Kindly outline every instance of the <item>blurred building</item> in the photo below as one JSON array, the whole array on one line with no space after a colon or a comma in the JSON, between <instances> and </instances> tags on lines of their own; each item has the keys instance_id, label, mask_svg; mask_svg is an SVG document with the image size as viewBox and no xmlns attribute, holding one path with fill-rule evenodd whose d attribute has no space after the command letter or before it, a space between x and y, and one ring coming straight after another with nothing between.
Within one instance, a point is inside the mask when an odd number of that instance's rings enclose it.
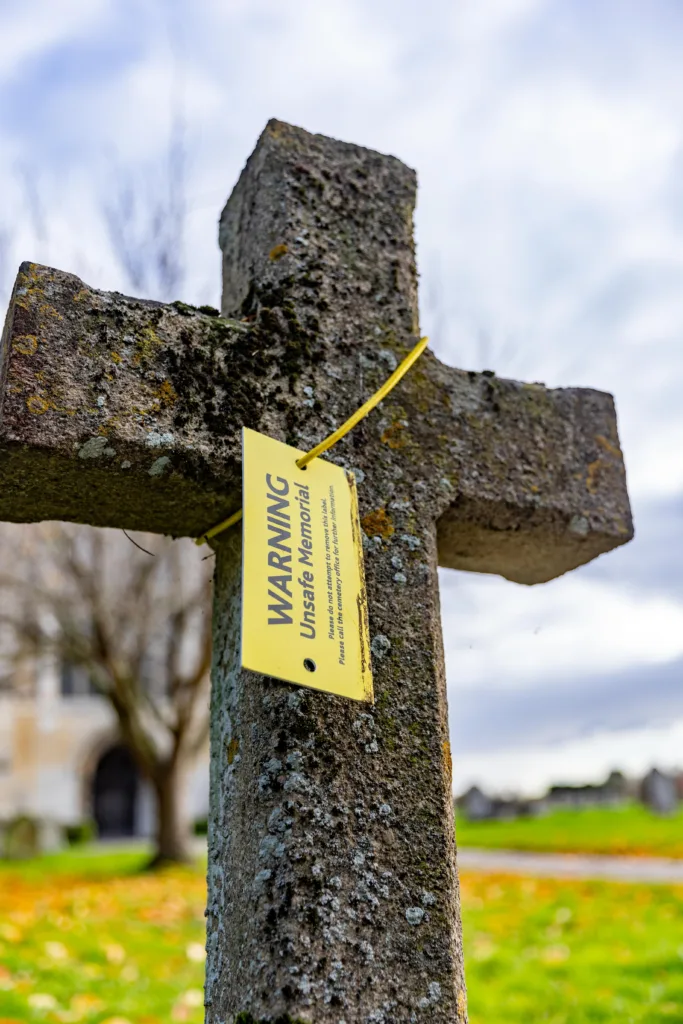
<instances>
[{"instance_id":1,"label":"blurred building","mask_svg":"<svg viewBox=\"0 0 683 1024\"><path fill-rule=\"evenodd\" d=\"M25 815L38 821L45 847L59 843L64 827L94 821L101 839L153 835L156 821L154 795L118 736L114 714L107 701L95 692L86 674L66 664L60 668L44 665L36 674L34 685L0 689L0 826ZM188 770L181 796L183 812L189 823L206 817L208 806L208 743Z\"/></svg>"},{"instance_id":2,"label":"blurred building","mask_svg":"<svg viewBox=\"0 0 683 1024\"><path fill-rule=\"evenodd\" d=\"M605 807L614 808L626 805L630 801L639 800L658 813L675 813L679 802L683 801L683 773L668 775L654 768L641 782L626 777L622 772L612 771L603 784L573 785L552 785L543 797L525 800L515 796L501 797L488 795L477 786L473 786L455 800L455 806L470 820L509 820L521 817L538 816L559 810L576 810Z\"/></svg>"},{"instance_id":3,"label":"blurred building","mask_svg":"<svg viewBox=\"0 0 683 1024\"><path fill-rule=\"evenodd\" d=\"M550 787L544 799L547 809L572 808L585 808L606 806L613 807L623 804L631 797L635 797L636 792L621 772L613 771L604 783L600 784L574 785L554 785Z\"/></svg>"}]
</instances>

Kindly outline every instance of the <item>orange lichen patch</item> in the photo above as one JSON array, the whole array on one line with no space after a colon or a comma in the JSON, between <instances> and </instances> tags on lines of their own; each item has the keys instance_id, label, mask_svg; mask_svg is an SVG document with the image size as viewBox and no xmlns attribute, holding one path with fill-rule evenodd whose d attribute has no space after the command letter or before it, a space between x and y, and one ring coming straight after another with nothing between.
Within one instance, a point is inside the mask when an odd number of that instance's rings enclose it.
<instances>
[{"instance_id":1,"label":"orange lichen patch","mask_svg":"<svg viewBox=\"0 0 683 1024\"><path fill-rule=\"evenodd\" d=\"M41 315L45 317L48 316L52 317L56 319L63 320L63 316L53 307L46 303L41 303L39 310Z\"/></svg>"},{"instance_id":2,"label":"orange lichen patch","mask_svg":"<svg viewBox=\"0 0 683 1024\"><path fill-rule=\"evenodd\" d=\"M385 508L381 508L377 510L369 513L361 520L362 528L368 537L380 536L384 539L391 537L395 531L394 526L391 519L387 513Z\"/></svg>"},{"instance_id":3,"label":"orange lichen patch","mask_svg":"<svg viewBox=\"0 0 683 1024\"><path fill-rule=\"evenodd\" d=\"M50 404L43 396L33 395L27 399L27 407L30 412L36 415L42 415L50 408Z\"/></svg>"},{"instance_id":4,"label":"orange lichen patch","mask_svg":"<svg viewBox=\"0 0 683 1024\"><path fill-rule=\"evenodd\" d=\"M404 423L397 421L387 428L381 436L381 441L393 449L399 449L405 447L408 441Z\"/></svg>"},{"instance_id":5,"label":"orange lichen patch","mask_svg":"<svg viewBox=\"0 0 683 1024\"><path fill-rule=\"evenodd\" d=\"M161 340L152 327L146 327L139 332L135 355L132 361L134 366L138 366L146 362L151 358L154 348L162 344Z\"/></svg>"},{"instance_id":6,"label":"orange lichen patch","mask_svg":"<svg viewBox=\"0 0 683 1024\"><path fill-rule=\"evenodd\" d=\"M233 737L230 741L227 748L227 756L228 764L231 765L233 761L239 750L239 742L237 738Z\"/></svg>"},{"instance_id":7,"label":"orange lichen patch","mask_svg":"<svg viewBox=\"0 0 683 1024\"><path fill-rule=\"evenodd\" d=\"M90 292L87 288L82 288L74 295L73 302L79 302L83 299L89 296Z\"/></svg>"},{"instance_id":8,"label":"orange lichen patch","mask_svg":"<svg viewBox=\"0 0 683 1024\"><path fill-rule=\"evenodd\" d=\"M288 252L288 246L283 243L277 245L270 251L269 256L270 261L277 261Z\"/></svg>"},{"instance_id":9,"label":"orange lichen patch","mask_svg":"<svg viewBox=\"0 0 683 1024\"><path fill-rule=\"evenodd\" d=\"M27 271L20 274L18 280L19 288L15 302L16 306L23 309L28 310L30 307L31 298L42 292L42 282L37 272L37 268L35 264L29 264Z\"/></svg>"},{"instance_id":10,"label":"orange lichen patch","mask_svg":"<svg viewBox=\"0 0 683 1024\"><path fill-rule=\"evenodd\" d=\"M447 740L442 743L442 750L445 770L448 779L452 779L452 759L450 742Z\"/></svg>"},{"instance_id":11,"label":"orange lichen patch","mask_svg":"<svg viewBox=\"0 0 683 1024\"><path fill-rule=\"evenodd\" d=\"M177 400L178 396L173 386L169 380L164 380L157 391L156 396L160 405L166 407L174 404Z\"/></svg>"},{"instance_id":12,"label":"orange lichen patch","mask_svg":"<svg viewBox=\"0 0 683 1024\"><path fill-rule=\"evenodd\" d=\"M117 364L119 364L122 362L122 358L120 354L117 352L112 352L111 357L112 361Z\"/></svg>"},{"instance_id":13,"label":"orange lichen patch","mask_svg":"<svg viewBox=\"0 0 683 1024\"><path fill-rule=\"evenodd\" d=\"M467 1019L467 1000L465 990L461 988L458 992L456 1010L458 1019L464 1021Z\"/></svg>"},{"instance_id":14,"label":"orange lichen patch","mask_svg":"<svg viewBox=\"0 0 683 1024\"><path fill-rule=\"evenodd\" d=\"M21 335L15 339L12 346L14 351L26 356L32 356L36 351L38 347L37 335Z\"/></svg>"},{"instance_id":15,"label":"orange lichen patch","mask_svg":"<svg viewBox=\"0 0 683 1024\"><path fill-rule=\"evenodd\" d=\"M599 445L605 449L609 453L618 459L623 460L623 455L619 447L611 442L605 437L602 435L596 435L595 438Z\"/></svg>"},{"instance_id":16,"label":"orange lichen patch","mask_svg":"<svg viewBox=\"0 0 683 1024\"><path fill-rule=\"evenodd\" d=\"M600 482L600 477L603 466L603 461L599 458L589 464L587 471L586 487L590 494L594 494L597 492Z\"/></svg>"}]
</instances>

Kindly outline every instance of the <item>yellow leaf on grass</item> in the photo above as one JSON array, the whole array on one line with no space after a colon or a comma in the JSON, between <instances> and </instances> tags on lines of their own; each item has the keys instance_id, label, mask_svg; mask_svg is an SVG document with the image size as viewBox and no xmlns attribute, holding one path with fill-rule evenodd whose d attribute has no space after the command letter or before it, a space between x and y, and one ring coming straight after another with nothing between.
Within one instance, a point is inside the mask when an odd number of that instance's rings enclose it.
<instances>
[{"instance_id":1,"label":"yellow leaf on grass","mask_svg":"<svg viewBox=\"0 0 683 1024\"><path fill-rule=\"evenodd\" d=\"M102 1008L102 1000L93 994L86 993L73 996L70 1003L71 1009L77 1013L82 1014Z\"/></svg>"},{"instance_id":2,"label":"yellow leaf on grass","mask_svg":"<svg viewBox=\"0 0 683 1024\"><path fill-rule=\"evenodd\" d=\"M114 943L104 944L104 950L106 958L108 962L118 964L123 963L126 958L126 951L120 944Z\"/></svg>"},{"instance_id":3,"label":"yellow leaf on grass","mask_svg":"<svg viewBox=\"0 0 683 1024\"><path fill-rule=\"evenodd\" d=\"M51 1010L57 1008L57 1000L51 994L43 993L34 993L28 997L28 1004L32 1009L47 1010Z\"/></svg>"},{"instance_id":4,"label":"yellow leaf on grass","mask_svg":"<svg viewBox=\"0 0 683 1024\"><path fill-rule=\"evenodd\" d=\"M489 936L485 934L479 934L474 936L473 949L473 958L478 961L484 961L493 957L498 949Z\"/></svg>"},{"instance_id":5,"label":"yellow leaf on grass","mask_svg":"<svg viewBox=\"0 0 683 1024\"><path fill-rule=\"evenodd\" d=\"M62 961L69 958L69 954L67 949L62 942L55 941L49 941L45 943L45 951L50 958L58 961Z\"/></svg>"},{"instance_id":6,"label":"yellow leaf on grass","mask_svg":"<svg viewBox=\"0 0 683 1024\"><path fill-rule=\"evenodd\" d=\"M199 989L190 989L182 993L172 1010L172 1019L175 1021L187 1021L191 1014L191 1008L197 1008L203 1006L203 992Z\"/></svg>"},{"instance_id":7,"label":"yellow leaf on grass","mask_svg":"<svg viewBox=\"0 0 683 1024\"><path fill-rule=\"evenodd\" d=\"M203 997L203 993L201 989L190 989L182 993L181 1000L187 1007L201 1007L204 1001Z\"/></svg>"},{"instance_id":8,"label":"yellow leaf on grass","mask_svg":"<svg viewBox=\"0 0 683 1024\"><path fill-rule=\"evenodd\" d=\"M542 957L545 963L552 964L561 963L567 960L570 956L570 951L568 947L564 945L553 945L547 947L543 950Z\"/></svg>"},{"instance_id":9,"label":"yellow leaf on grass","mask_svg":"<svg viewBox=\"0 0 683 1024\"><path fill-rule=\"evenodd\" d=\"M190 943L186 948L186 953L187 957L190 961L199 963L205 961L206 957L206 951L203 944L195 942L196 943Z\"/></svg>"}]
</instances>

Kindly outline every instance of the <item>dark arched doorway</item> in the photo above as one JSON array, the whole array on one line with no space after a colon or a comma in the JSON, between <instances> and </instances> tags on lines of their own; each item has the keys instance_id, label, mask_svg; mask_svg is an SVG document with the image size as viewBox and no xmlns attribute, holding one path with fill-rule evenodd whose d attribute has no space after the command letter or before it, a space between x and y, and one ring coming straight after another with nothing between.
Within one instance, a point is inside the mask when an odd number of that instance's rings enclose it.
<instances>
[{"instance_id":1,"label":"dark arched doorway","mask_svg":"<svg viewBox=\"0 0 683 1024\"><path fill-rule=\"evenodd\" d=\"M125 746L118 745L108 749L101 757L95 770L93 781L93 814L99 838L111 838L132 836L136 834L136 813L140 787L139 775L131 754Z\"/></svg>"}]
</instances>

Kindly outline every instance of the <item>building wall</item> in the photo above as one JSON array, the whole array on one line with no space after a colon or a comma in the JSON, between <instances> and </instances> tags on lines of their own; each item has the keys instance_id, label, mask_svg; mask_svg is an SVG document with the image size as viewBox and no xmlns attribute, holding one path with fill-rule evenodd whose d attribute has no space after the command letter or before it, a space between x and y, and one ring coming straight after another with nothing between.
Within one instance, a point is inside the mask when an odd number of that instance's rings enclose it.
<instances>
[{"instance_id":1,"label":"building wall","mask_svg":"<svg viewBox=\"0 0 683 1024\"><path fill-rule=\"evenodd\" d=\"M43 665L38 669L35 696L23 697L12 694L0 694L0 822L25 814L61 825L77 824L91 816L91 794L92 776L99 759L105 751L117 742L116 718L106 701L97 695L65 696L60 695L59 676L50 665ZM189 821L206 817L208 805L208 745L188 772L183 797L184 812ZM136 827L139 835L153 834L155 822L154 800L150 787L144 782L137 808Z\"/></svg>"}]
</instances>

